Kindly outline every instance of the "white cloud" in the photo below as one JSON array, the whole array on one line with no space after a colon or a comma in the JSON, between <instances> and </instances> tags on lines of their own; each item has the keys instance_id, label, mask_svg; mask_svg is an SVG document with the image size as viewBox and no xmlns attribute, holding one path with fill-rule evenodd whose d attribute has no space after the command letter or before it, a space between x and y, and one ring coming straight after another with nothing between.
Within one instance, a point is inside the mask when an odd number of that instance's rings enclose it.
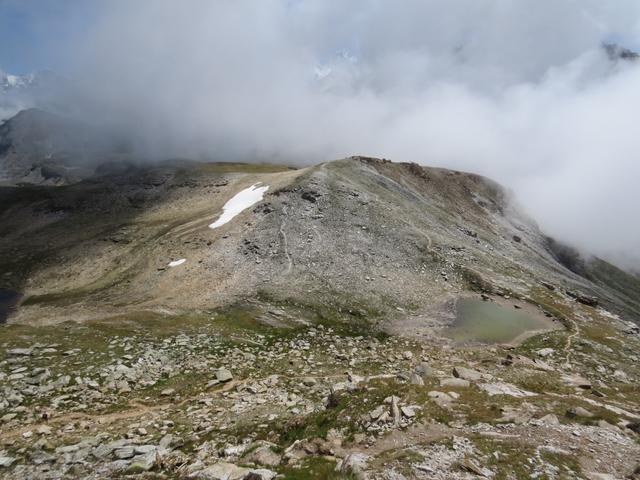
<instances>
[{"instance_id":1,"label":"white cloud","mask_svg":"<svg viewBox=\"0 0 640 480\"><path fill-rule=\"evenodd\" d=\"M549 232L596 253L625 252L640 254L640 224L637 220L640 139L634 122L640 107L640 66L611 63L601 50L601 41L614 36L640 44L640 3L635 0L604 2L596 0L469 0L449 1L407 0L402 2L317 0L209 1L204 0L135 2L113 0L81 48L72 49L80 85L86 86L84 107L93 118L108 118L135 135L139 147L153 156L200 155L215 159L279 159L305 164L359 153L475 171L488 175L512 187Z\"/></svg>"}]
</instances>

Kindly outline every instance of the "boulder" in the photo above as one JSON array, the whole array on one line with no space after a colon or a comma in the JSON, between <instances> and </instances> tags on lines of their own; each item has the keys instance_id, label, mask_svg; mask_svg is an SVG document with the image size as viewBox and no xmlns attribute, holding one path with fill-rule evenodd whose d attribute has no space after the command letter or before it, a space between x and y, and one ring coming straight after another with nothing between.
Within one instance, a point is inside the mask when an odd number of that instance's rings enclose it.
<instances>
[{"instance_id":1,"label":"boulder","mask_svg":"<svg viewBox=\"0 0 640 480\"><path fill-rule=\"evenodd\" d=\"M544 425L558 425L561 423L560 422L558 418L555 414L547 414L539 419L538 422Z\"/></svg>"},{"instance_id":2,"label":"boulder","mask_svg":"<svg viewBox=\"0 0 640 480\"><path fill-rule=\"evenodd\" d=\"M412 373L409 377L409 382L413 385L423 386L424 384L423 378L416 373Z\"/></svg>"},{"instance_id":3,"label":"boulder","mask_svg":"<svg viewBox=\"0 0 640 480\"><path fill-rule=\"evenodd\" d=\"M429 391L428 395L436 404L442 408L448 409L454 401L454 399L451 395L444 392L436 391Z\"/></svg>"},{"instance_id":4,"label":"boulder","mask_svg":"<svg viewBox=\"0 0 640 480\"><path fill-rule=\"evenodd\" d=\"M15 349L10 349L6 351L6 356L9 357L14 357L29 356L33 355L33 349L31 348L13 348Z\"/></svg>"},{"instance_id":5,"label":"boulder","mask_svg":"<svg viewBox=\"0 0 640 480\"><path fill-rule=\"evenodd\" d=\"M279 474L270 470L264 469L254 469L249 472L244 478L243 480L272 480Z\"/></svg>"},{"instance_id":6,"label":"boulder","mask_svg":"<svg viewBox=\"0 0 640 480\"><path fill-rule=\"evenodd\" d=\"M403 406L399 408L403 416L407 418L411 418L415 417L416 414L415 409L417 407L411 406Z\"/></svg>"},{"instance_id":7,"label":"boulder","mask_svg":"<svg viewBox=\"0 0 640 480\"><path fill-rule=\"evenodd\" d=\"M575 374L570 374L568 375L563 375L562 378L563 381L566 385L583 389L591 389L592 385L590 381L579 375Z\"/></svg>"},{"instance_id":8,"label":"boulder","mask_svg":"<svg viewBox=\"0 0 640 480\"><path fill-rule=\"evenodd\" d=\"M426 362L421 362L415 369L415 373L423 379L423 380L434 376L434 372L431 366Z\"/></svg>"},{"instance_id":9,"label":"boulder","mask_svg":"<svg viewBox=\"0 0 640 480\"><path fill-rule=\"evenodd\" d=\"M470 382L468 380L460 378L445 378L440 380L440 386L444 387L461 388L466 388L470 386Z\"/></svg>"},{"instance_id":10,"label":"boulder","mask_svg":"<svg viewBox=\"0 0 640 480\"><path fill-rule=\"evenodd\" d=\"M453 372L454 377L466 380L473 382L483 380L489 380L493 377L491 375L467 368L457 366L459 367L454 367Z\"/></svg>"},{"instance_id":11,"label":"boulder","mask_svg":"<svg viewBox=\"0 0 640 480\"><path fill-rule=\"evenodd\" d=\"M261 442L257 444L257 449L255 444L249 447L250 452L244 456L242 463L252 463L258 465L270 467L276 467L281 463L282 457L281 455L275 452L274 448L276 445L265 442Z\"/></svg>"},{"instance_id":12,"label":"boulder","mask_svg":"<svg viewBox=\"0 0 640 480\"><path fill-rule=\"evenodd\" d=\"M216 464L194 472L187 476L190 478L200 480L243 480L251 473L250 469L239 467L233 464L224 462L221 462Z\"/></svg>"},{"instance_id":13,"label":"boulder","mask_svg":"<svg viewBox=\"0 0 640 480\"><path fill-rule=\"evenodd\" d=\"M538 356L545 357L551 356L556 351L552 348L544 348L540 349L535 352Z\"/></svg>"},{"instance_id":14,"label":"boulder","mask_svg":"<svg viewBox=\"0 0 640 480\"><path fill-rule=\"evenodd\" d=\"M531 359L525 356L521 355L508 354L502 364L509 366L518 366L545 371L554 371L553 367L541 360Z\"/></svg>"},{"instance_id":15,"label":"boulder","mask_svg":"<svg viewBox=\"0 0 640 480\"><path fill-rule=\"evenodd\" d=\"M386 410L384 406L379 406L372 410L369 414L369 418L370 416L371 420L376 420L380 418Z\"/></svg>"},{"instance_id":16,"label":"boulder","mask_svg":"<svg viewBox=\"0 0 640 480\"><path fill-rule=\"evenodd\" d=\"M216 378L218 382L227 382L233 379L233 376L231 372L227 369L223 367L217 370L216 374Z\"/></svg>"},{"instance_id":17,"label":"boulder","mask_svg":"<svg viewBox=\"0 0 640 480\"><path fill-rule=\"evenodd\" d=\"M401 415L399 407L399 399L398 397L394 395L391 400L391 413L393 420L394 425L397 426L400 424L401 419Z\"/></svg>"},{"instance_id":18,"label":"boulder","mask_svg":"<svg viewBox=\"0 0 640 480\"><path fill-rule=\"evenodd\" d=\"M350 475L359 480L363 480L367 478L365 471L368 462L370 458L368 455L361 453L351 453L345 457L345 459L338 465L337 470L344 475Z\"/></svg>"},{"instance_id":19,"label":"boulder","mask_svg":"<svg viewBox=\"0 0 640 480\"><path fill-rule=\"evenodd\" d=\"M311 377L306 377L302 379L303 386L304 385L308 387L311 387L317 384L317 380L315 378Z\"/></svg>"},{"instance_id":20,"label":"boulder","mask_svg":"<svg viewBox=\"0 0 640 480\"><path fill-rule=\"evenodd\" d=\"M581 418L591 418L595 415L582 407L578 406L576 407L572 407L568 409L566 413L567 417L574 418L578 417Z\"/></svg>"},{"instance_id":21,"label":"boulder","mask_svg":"<svg viewBox=\"0 0 640 480\"><path fill-rule=\"evenodd\" d=\"M592 307L596 307L599 305L599 301L597 298L586 295L582 293L568 290L567 289L566 293L575 300L580 303Z\"/></svg>"},{"instance_id":22,"label":"boulder","mask_svg":"<svg viewBox=\"0 0 640 480\"><path fill-rule=\"evenodd\" d=\"M119 449L114 450L113 455L118 459L127 459L132 458L135 454L135 452L134 447L130 446L126 446L128 447L117 448Z\"/></svg>"},{"instance_id":23,"label":"boulder","mask_svg":"<svg viewBox=\"0 0 640 480\"><path fill-rule=\"evenodd\" d=\"M184 444L184 440L180 437L176 436L172 434L165 434L161 439L158 446L160 450L164 450L167 451L182 447Z\"/></svg>"}]
</instances>

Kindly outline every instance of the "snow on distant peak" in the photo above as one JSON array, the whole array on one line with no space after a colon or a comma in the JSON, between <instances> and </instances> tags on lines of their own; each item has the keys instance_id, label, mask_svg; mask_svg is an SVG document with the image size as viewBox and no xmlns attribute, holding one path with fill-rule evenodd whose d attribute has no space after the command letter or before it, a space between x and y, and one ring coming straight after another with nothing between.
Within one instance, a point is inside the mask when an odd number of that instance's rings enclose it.
<instances>
[{"instance_id":1,"label":"snow on distant peak","mask_svg":"<svg viewBox=\"0 0 640 480\"><path fill-rule=\"evenodd\" d=\"M43 70L33 73L18 75L5 72L0 69L0 121L10 118L22 110L30 108L39 108L45 110L56 107L59 103L60 94L68 90L68 80L49 70Z\"/></svg>"},{"instance_id":2,"label":"snow on distant peak","mask_svg":"<svg viewBox=\"0 0 640 480\"><path fill-rule=\"evenodd\" d=\"M9 74L4 72L0 70L0 85L4 91L10 89L27 87L31 85L35 82L36 78L36 74L17 75Z\"/></svg>"}]
</instances>

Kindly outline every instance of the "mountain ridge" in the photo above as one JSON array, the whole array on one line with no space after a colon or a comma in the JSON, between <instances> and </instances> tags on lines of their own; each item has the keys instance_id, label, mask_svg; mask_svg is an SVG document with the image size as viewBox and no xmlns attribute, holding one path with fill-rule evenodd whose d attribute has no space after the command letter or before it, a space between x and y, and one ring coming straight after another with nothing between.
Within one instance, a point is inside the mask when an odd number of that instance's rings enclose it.
<instances>
[{"instance_id":1,"label":"mountain ridge","mask_svg":"<svg viewBox=\"0 0 640 480\"><path fill-rule=\"evenodd\" d=\"M558 260L558 247L512 201L508 192L493 181L477 175L361 157L354 157L302 169L259 174L260 166L239 166L237 172L221 170L221 165L194 164L187 167L148 167L89 179L66 187L21 188L5 190L6 198L17 192L15 203L9 201L1 214L4 224L2 249L15 266L5 268L8 285L26 294L24 312L53 297L96 296L89 304L98 304L105 294L134 305L178 309L217 307L260 295L280 301L316 299L347 309L349 301L388 313L397 308L419 310L426 304L444 304L447 298L477 289L531 298L539 294L541 278L563 289L598 298L608 308L630 318L639 312L635 283L627 282L627 294L613 293L607 284L613 275L625 280L629 276L606 263L581 262L594 270L587 275ZM259 182L270 186L264 201L219 230L208 229L218 210L237 191ZM44 238L50 250L32 272L19 279L20 255L29 258L36 252L46 252L42 242L27 239ZM166 263L175 258L186 258L186 266L166 270ZM101 277L111 277L114 283L102 292ZM355 283L359 287L350 301L344 293ZM57 293L45 286L57 277ZM69 280L59 279L61 270L70 272ZM62 251L62 263L50 262L57 254ZM25 244L22 254L15 244ZM170 299L159 300L170 290Z\"/></svg>"}]
</instances>

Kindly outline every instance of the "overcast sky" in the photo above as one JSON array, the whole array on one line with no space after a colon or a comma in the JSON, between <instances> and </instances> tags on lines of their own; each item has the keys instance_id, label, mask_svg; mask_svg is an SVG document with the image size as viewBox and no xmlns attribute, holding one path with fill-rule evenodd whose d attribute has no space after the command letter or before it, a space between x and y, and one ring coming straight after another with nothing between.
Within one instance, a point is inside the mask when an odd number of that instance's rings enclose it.
<instances>
[{"instance_id":1,"label":"overcast sky","mask_svg":"<svg viewBox=\"0 0 640 480\"><path fill-rule=\"evenodd\" d=\"M610 62L600 45L612 40L634 49L640 45L640 3L636 0L459 0L453 1L405 0L398 2L375 0L209 0L155 1L0 0L0 69L20 73L47 67L64 72L76 82L77 105L90 121L103 120L129 133L142 154L155 158L178 155L226 160L275 160L306 164L356 153L473 171L491 176L512 188L525 206L550 233L596 253L640 258L640 220L637 186L640 180L640 138L635 124L640 105L640 67L630 62Z\"/></svg>"}]
</instances>

